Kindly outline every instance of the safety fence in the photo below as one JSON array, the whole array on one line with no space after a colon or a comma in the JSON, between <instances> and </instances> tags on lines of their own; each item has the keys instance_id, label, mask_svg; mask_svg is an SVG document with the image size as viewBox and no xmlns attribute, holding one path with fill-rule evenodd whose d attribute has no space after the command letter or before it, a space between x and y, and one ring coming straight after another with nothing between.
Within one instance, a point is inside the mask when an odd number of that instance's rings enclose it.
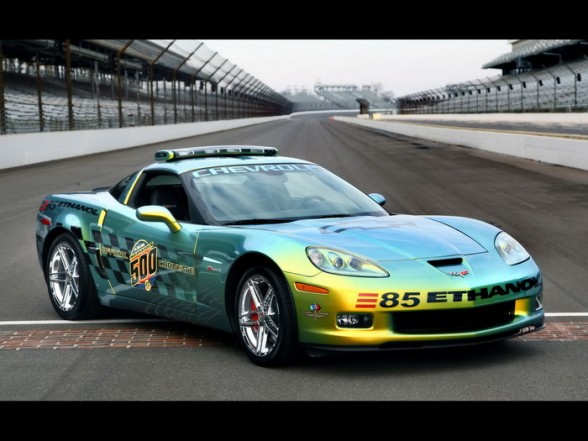
<instances>
[{"instance_id":1,"label":"safety fence","mask_svg":"<svg viewBox=\"0 0 588 441\"><path fill-rule=\"evenodd\" d=\"M100 54L94 45L94 51L70 44L62 44L66 49L85 61L76 65L43 63L43 56L37 55L29 59L17 58L28 55L20 46L18 56L3 56L0 39L0 134L60 131L69 130L116 128L273 116L286 114L291 111L292 103L243 70L199 44L200 55L195 51L187 55L178 47L166 54L167 49L150 41L133 41L135 56L152 57L156 48L168 57L139 63L135 59L115 62L107 58L120 57L122 42L112 47L117 50L103 60L96 61ZM38 50L38 41L30 42L30 51ZM115 44L108 40L99 40L99 45ZM4 40L4 51L10 53L9 44ZM191 60L192 66L186 67L186 60ZM60 47L54 51L64 50Z\"/></svg>"},{"instance_id":2,"label":"safety fence","mask_svg":"<svg viewBox=\"0 0 588 441\"><path fill-rule=\"evenodd\" d=\"M30 78L15 78L6 73L4 78L10 78L6 83L4 97L4 116L1 129L2 133L27 133L34 132L127 127L233 119L274 115L262 102L246 97L236 96L209 90L208 85L196 90L192 87L179 87L175 90L169 82L158 82L154 84L154 100L152 104L143 83L124 81L124 98L119 102L112 82L98 82L87 84L75 81L71 105L67 100L63 86L55 78L44 78L40 87L43 92L39 95L35 91L36 85L29 83Z\"/></svg>"}]
</instances>

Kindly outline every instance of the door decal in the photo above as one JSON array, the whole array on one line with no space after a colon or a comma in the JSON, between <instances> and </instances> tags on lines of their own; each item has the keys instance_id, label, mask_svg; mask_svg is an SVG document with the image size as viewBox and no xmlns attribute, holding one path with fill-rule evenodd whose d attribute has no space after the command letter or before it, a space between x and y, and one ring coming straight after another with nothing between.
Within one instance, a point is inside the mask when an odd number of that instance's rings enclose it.
<instances>
[{"instance_id":1,"label":"door decal","mask_svg":"<svg viewBox=\"0 0 588 441\"><path fill-rule=\"evenodd\" d=\"M133 246L129 257L130 263L131 285L138 288L143 288L149 292L154 284L154 280L157 274L158 263L157 256L157 248L154 246L153 242L149 243L145 240L141 239L136 242Z\"/></svg>"}]
</instances>

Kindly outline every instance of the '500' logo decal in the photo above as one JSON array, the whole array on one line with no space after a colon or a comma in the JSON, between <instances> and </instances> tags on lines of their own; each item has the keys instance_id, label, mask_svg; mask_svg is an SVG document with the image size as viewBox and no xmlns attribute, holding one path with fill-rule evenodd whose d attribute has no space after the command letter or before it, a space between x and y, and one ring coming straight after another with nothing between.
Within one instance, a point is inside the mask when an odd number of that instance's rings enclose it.
<instances>
[{"instance_id":1,"label":"'500' logo decal","mask_svg":"<svg viewBox=\"0 0 588 441\"><path fill-rule=\"evenodd\" d=\"M355 308L374 309L378 306L382 308L410 308L415 307L422 303L456 303L469 301L473 301L477 299L487 299L497 296L503 296L520 293L528 291L537 286L541 286L541 281L540 277L532 277L515 282L492 286L479 289L448 291L410 292L399 293L395 292L388 292L383 294L373 293L358 293Z\"/></svg>"},{"instance_id":2,"label":"'500' logo decal","mask_svg":"<svg viewBox=\"0 0 588 441\"><path fill-rule=\"evenodd\" d=\"M130 264L131 284L149 291L153 285L153 281L157 273L157 249L152 242L150 243L144 240L139 240L134 245L129 256Z\"/></svg>"}]
</instances>

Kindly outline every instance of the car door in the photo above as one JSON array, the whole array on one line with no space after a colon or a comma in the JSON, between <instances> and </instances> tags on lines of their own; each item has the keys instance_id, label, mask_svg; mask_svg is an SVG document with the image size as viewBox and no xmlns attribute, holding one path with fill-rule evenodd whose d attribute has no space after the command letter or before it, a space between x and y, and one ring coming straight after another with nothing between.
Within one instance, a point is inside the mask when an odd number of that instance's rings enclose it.
<instances>
[{"instance_id":1,"label":"car door","mask_svg":"<svg viewBox=\"0 0 588 441\"><path fill-rule=\"evenodd\" d=\"M195 251L200 226L190 222L187 200L178 202L176 197L169 196L184 190L176 175L151 173L140 180L129 205L120 205L120 209L109 210L105 215L100 228L101 260L103 268L110 285L111 293L124 299L144 303L145 312L166 315L164 308L187 312L194 312L197 299L196 287L197 283L197 273ZM136 213L137 208L146 205L155 205L164 206L177 215L181 226L180 231L174 232L163 222L138 220ZM185 206L176 208L176 204Z\"/></svg>"}]
</instances>

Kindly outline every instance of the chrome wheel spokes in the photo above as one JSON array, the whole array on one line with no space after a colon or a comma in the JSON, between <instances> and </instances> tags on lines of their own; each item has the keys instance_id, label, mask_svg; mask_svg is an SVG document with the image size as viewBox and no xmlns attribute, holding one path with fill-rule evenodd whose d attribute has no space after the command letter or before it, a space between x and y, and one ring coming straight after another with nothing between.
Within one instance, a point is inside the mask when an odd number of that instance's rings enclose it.
<instances>
[{"instance_id":1,"label":"chrome wheel spokes","mask_svg":"<svg viewBox=\"0 0 588 441\"><path fill-rule=\"evenodd\" d=\"M277 344L279 335L279 310L273 288L269 281L260 275L252 275L243 286L239 294L239 321L240 331L249 350L260 357L269 354Z\"/></svg>"},{"instance_id":2,"label":"chrome wheel spokes","mask_svg":"<svg viewBox=\"0 0 588 441\"><path fill-rule=\"evenodd\" d=\"M50 257L49 272L48 277L52 296L57 306L64 311L69 311L75 306L79 296L79 262L73 249L65 244L60 244Z\"/></svg>"}]
</instances>

